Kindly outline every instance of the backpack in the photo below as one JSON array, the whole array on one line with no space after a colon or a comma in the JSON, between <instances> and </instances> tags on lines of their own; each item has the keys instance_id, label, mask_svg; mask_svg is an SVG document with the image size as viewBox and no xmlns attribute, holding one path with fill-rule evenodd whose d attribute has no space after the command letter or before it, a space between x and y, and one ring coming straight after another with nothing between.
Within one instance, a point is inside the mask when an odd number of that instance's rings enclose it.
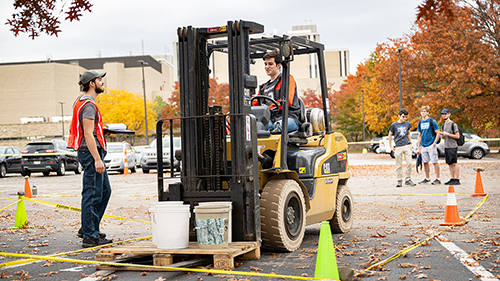
<instances>
[{"instance_id":1,"label":"backpack","mask_svg":"<svg viewBox=\"0 0 500 281\"><path fill-rule=\"evenodd\" d=\"M436 135L433 123L434 123L432 118L430 118L430 122L432 134L435 139ZM419 121L417 127L418 127L418 131L421 131L420 125L421 121ZM441 139L440 137L436 143L437 144L439 144L441 140Z\"/></svg>"},{"instance_id":2,"label":"backpack","mask_svg":"<svg viewBox=\"0 0 500 281\"><path fill-rule=\"evenodd\" d=\"M458 146L463 146L465 142L465 138L461 129L459 125L457 124L457 126L459 134L459 139L456 139L456 142ZM457 132L454 129L453 123L456 123L452 121L452 131L454 135ZM443 123L442 130L443 132L444 130L444 125Z\"/></svg>"}]
</instances>

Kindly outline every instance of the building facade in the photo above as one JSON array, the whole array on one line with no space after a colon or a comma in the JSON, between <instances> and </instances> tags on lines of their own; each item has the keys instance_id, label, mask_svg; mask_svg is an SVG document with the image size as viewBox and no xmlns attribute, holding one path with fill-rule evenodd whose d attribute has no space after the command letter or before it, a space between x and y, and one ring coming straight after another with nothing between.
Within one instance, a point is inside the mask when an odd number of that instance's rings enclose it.
<instances>
[{"instance_id":1,"label":"building facade","mask_svg":"<svg viewBox=\"0 0 500 281\"><path fill-rule=\"evenodd\" d=\"M150 56L132 56L130 57L120 57L85 59L59 60L43 62L5 63L0 64L0 109L0 124L12 124L42 122L60 122L63 116L66 122L72 116L72 106L75 100L81 93L78 83L80 74L90 69L100 72L108 72L104 78L106 88L112 89L116 88L143 95L142 78L142 65L139 60L145 61L144 70L146 96L147 100L153 100L159 95L165 100L171 95L174 80L173 64L163 59L157 60Z\"/></svg>"}]
</instances>

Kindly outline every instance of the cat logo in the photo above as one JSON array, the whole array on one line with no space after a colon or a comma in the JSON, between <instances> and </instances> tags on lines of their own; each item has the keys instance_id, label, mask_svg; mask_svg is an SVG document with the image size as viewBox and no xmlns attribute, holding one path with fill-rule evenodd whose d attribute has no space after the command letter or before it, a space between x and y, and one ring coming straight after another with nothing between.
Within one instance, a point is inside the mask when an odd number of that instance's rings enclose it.
<instances>
[{"instance_id":1,"label":"cat logo","mask_svg":"<svg viewBox=\"0 0 500 281\"><path fill-rule=\"evenodd\" d=\"M329 174L330 172L330 163L327 162L323 164L323 173L325 174Z\"/></svg>"},{"instance_id":2,"label":"cat logo","mask_svg":"<svg viewBox=\"0 0 500 281\"><path fill-rule=\"evenodd\" d=\"M299 173L301 174L305 174L306 172L306 167L299 167Z\"/></svg>"},{"instance_id":3,"label":"cat logo","mask_svg":"<svg viewBox=\"0 0 500 281\"><path fill-rule=\"evenodd\" d=\"M339 161L347 159L347 153L338 153L337 156L337 160Z\"/></svg>"}]
</instances>

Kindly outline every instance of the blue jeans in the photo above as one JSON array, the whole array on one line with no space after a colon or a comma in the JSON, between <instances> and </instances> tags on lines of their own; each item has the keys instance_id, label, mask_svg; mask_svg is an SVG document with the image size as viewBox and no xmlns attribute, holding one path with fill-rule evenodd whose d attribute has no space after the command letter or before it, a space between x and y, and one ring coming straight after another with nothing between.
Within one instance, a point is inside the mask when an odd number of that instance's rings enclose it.
<instances>
[{"instance_id":1,"label":"blue jeans","mask_svg":"<svg viewBox=\"0 0 500 281\"><path fill-rule=\"evenodd\" d=\"M82 231L85 238L99 238L99 225L104 214L111 195L111 188L108 176L107 171L102 174L96 172L94 159L87 147L81 147L78 151L78 159L82 166L84 171L83 176L83 183L81 207L81 213ZM106 152L101 148L97 148L102 159L104 159Z\"/></svg>"},{"instance_id":2,"label":"blue jeans","mask_svg":"<svg viewBox=\"0 0 500 281\"><path fill-rule=\"evenodd\" d=\"M294 119L292 118L288 118L288 129L287 127L289 133L298 130L299 126L298 122ZM281 124L282 120L279 120L275 122L269 121L268 128L268 130L272 130L276 128L279 124L279 130L277 131L281 132L281 128L282 128Z\"/></svg>"}]
</instances>

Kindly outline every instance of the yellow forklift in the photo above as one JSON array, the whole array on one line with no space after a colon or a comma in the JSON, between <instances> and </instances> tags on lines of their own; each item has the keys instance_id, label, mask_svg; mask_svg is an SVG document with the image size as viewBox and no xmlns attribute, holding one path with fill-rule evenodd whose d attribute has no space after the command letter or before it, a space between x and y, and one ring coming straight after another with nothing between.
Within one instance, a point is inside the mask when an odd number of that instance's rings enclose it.
<instances>
[{"instance_id":1,"label":"yellow forklift","mask_svg":"<svg viewBox=\"0 0 500 281\"><path fill-rule=\"evenodd\" d=\"M254 37L265 30L263 25L248 21L228 21L227 25L204 28L184 27L178 29L180 97L180 120L182 147L175 155L183 163L178 182L164 187L163 161L158 159L158 193L160 201L183 201L194 206L200 202L219 201L231 201L233 206L232 225L232 241L259 241L266 248L273 251L293 251L299 248L304 237L305 226L329 220L333 233L345 233L350 230L353 220L353 200L347 184L349 176L346 139L341 133L333 132L331 128L323 45L300 37L277 36L269 37ZM288 89L290 65L297 55L315 55L317 60L321 87L322 108L306 109L302 100L298 132L287 133L287 123L283 121L281 133L273 134L266 128L274 111L265 105L251 106L253 99L267 99L254 93L257 87L257 77L250 73L250 65L270 50L279 50L282 57L282 89ZM228 66L230 113L223 113L220 105L210 105L209 94L210 58L216 51L228 55ZM156 135L158 139L167 133L172 139L174 119L164 119L157 122ZM283 95L283 120L288 119L288 95ZM191 240L195 238L193 213L191 219ZM157 148L157 157L163 156L163 148L160 144ZM174 160L174 150L170 147L171 164ZM172 169L170 177L177 176Z\"/></svg>"}]
</instances>

